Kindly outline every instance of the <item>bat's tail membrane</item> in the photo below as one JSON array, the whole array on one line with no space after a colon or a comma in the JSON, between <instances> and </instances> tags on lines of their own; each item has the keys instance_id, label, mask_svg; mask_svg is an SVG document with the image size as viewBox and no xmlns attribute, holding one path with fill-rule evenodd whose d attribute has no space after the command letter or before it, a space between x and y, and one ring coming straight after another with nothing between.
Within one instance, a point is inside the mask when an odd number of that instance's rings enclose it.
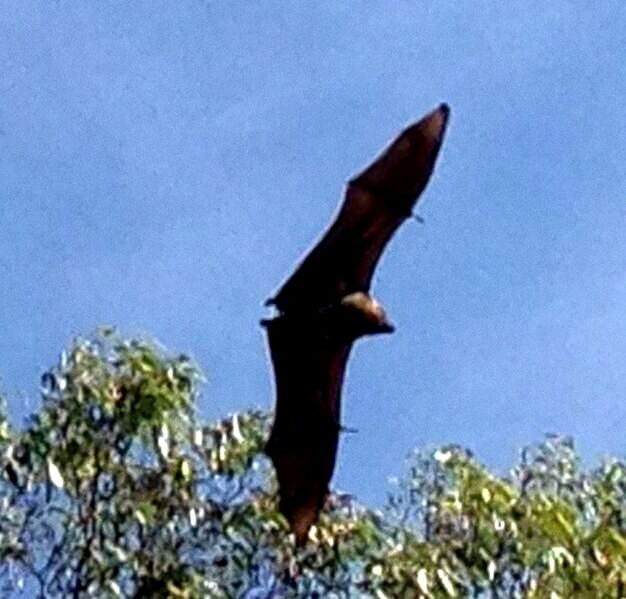
<instances>
[{"instance_id":1,"label":"bat's tail membrane","mask_svg":"<svg viewBox=\"0 0 626 599\"><path fill-rule=\"evenodd\" d=\"M410 216L414 205L430 179L442 143L450 111L447 103L440 106L413 125L404 130L392 143L377 160L351 182L355 186L362 188L381 196L402 216Z\"/></svg>"}]
</instances>

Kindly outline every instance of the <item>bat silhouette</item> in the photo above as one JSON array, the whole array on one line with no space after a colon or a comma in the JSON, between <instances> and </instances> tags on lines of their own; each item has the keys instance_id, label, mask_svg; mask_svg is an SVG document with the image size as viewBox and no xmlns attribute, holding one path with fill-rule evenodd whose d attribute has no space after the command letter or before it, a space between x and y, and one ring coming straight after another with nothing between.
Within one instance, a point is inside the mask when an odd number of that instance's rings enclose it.
<instances>
[{"instance_id":1,"label":"bat silhouette","mask_svg":"<svg viewBox=\"0 0 626 599\"><path fill-rule=\"evenodd\" d=\"M369 293L373 272L384 248L403 221L409 218L432 173L443 138L449 113L448 105L443 104L418 122L404 130L377 160L348 184L345 199L334 222L274 297L265 303L276 307L278 316L260 322L266 328L275 377L276 401L274 422L265 450L274 465L279 485L279 507L289 523L299 545L304 543L324 504L335 463L340 430L340 399L347 361L353 344L359 337L394 332L382 306Z\"/></svg>"}]
</instances>

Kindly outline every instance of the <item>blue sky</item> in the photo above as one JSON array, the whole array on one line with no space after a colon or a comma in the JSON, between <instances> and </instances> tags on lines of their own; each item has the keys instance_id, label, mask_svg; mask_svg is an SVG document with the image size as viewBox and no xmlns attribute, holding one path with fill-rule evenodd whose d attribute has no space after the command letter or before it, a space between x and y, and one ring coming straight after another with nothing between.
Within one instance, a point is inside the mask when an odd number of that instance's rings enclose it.
<instances>
[{"instance_id":1,"label":"blue sky","mask_svg":"<svg viewBox=\"0 0 626 599\"><path fill-rule=\"evenodd\" d=\"M626 94L626 12L621 1L328 2L164 1L4 0L0 17L0 375L15 419L36 408L38 377L75 335L114 323L125 333L148 333L173 350L192 353L208 376L201 409L208 418L251 406L270 407L274 396L260 319L265 313L261 303L277 288L332 217L346 184L402 128L444 100L452 106L452 118L436 173L419 206L426 225L407 223L393 241L378 270L374 288L397 327L396 334L359 343L351 361L344 393L345 423L360 432L344 438L334 485L371 503L383 500L387 476L400 473L402 457L414 446L455 441L469 447L490 466L504 468L515 459L517 449L552 430L574 435L585 457L593 460L606 453L624 455L626 420L626 201L624 101Z\"/></svg>"}]
</instances>

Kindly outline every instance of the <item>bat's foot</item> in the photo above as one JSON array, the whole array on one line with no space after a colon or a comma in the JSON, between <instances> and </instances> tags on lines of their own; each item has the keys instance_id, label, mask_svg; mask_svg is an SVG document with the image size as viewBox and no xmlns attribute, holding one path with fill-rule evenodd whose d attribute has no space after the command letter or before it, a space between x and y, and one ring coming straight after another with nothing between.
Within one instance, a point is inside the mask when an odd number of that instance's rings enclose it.
<instances>
[{"instance_id":1,"label":"bat's foot","mask_svg":"<svg viewBox=\"0 0 626 599\"><path fill-rule=\"evenodd\" d=\"M276 318L264 318L259 321L260 326L264 328L268 328L275 319Z\"/></svg>"},{"instance_id":2,"label":"bat's foot","mask_svg":"<svg viewBox=\"0 0 626 599\"><path fill-rule=\"evenodd\" d=\"M274 323L283 318L284 318L284 315L280 313L274 313L273 317L265 318L261 319L259 322L262 327L267 329L270 325Z\"/></svg>"}]
</instances>

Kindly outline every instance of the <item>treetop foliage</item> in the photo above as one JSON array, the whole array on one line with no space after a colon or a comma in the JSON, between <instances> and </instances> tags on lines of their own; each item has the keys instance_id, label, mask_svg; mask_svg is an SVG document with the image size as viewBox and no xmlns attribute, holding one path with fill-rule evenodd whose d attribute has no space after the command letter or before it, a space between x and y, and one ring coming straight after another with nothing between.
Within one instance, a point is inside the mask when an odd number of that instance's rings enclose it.
<instances>
[{"instance_id":1,"label":"treetop foliage","mask_svg":"<svg viewBox=\"0 0 626 599\"><path fill-rule=\"evenodd\" d=\"M369 509L347 495L333 493L306 546L296 550L286 522L277 510L274 471L262 452L269 426L269 415L252 409L212 423L202 423L196 412L202 375L190 357L170 354L149 341L121 338L115 331L103 329L88 339L77 339L42 378L40 409L20 431L9 425L4 402L0 414L0 589L4 596L77 597L361 597L617 597L626 597L626 462L611 458L594 468L584 468L571 439L553 435L521 452L519 462L505 478L490 472L467 451L453 445L410 453L405 474L394 482L382 510Z\"/></svg>"}]
</instances>

